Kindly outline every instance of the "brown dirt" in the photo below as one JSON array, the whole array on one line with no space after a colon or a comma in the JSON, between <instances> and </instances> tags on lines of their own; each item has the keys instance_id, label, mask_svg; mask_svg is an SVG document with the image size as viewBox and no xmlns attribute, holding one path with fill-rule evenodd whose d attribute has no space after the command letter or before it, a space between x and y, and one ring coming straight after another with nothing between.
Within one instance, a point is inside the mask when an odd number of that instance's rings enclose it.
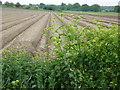
<instances>
[{"instance_id":1,"label":"brown dirt","mask_svg":"<svg viewBox=\"0 0 120 90\"><path fill-rule=\"evenodd\" d=\"M2 45L3 43L3 47L17 36L28 28L35 23L37 22L35 21L37 21L43 16L39 16L37 17L32 19L19 24L11 28L10 28L7 30L1 32L2 34L3 40Z\"/></svg>"},{"instance_id":2,"label":"brown dirt","mask_svg":"<svg viewBox=\"0 0 120 90\"><path fill-rule=\"evenodd\" d=\"M29 52L36 51L40 52L42 54L45 52L50 52L48 53L52 54L52 51L46 47L46 45L50 45L50 48L53 49L54 47L52 42L50 42L49 37L53 35L58 35L54 30L55 30L61 26L63 24L65 24L67 26L68 23L72 23L71 18L69 15L64 18L63 17L63 21L60 20L62 19L58 14L60 13L55 13L51 12L51 13L43 11L25 10L21 9L3 8L3 15L2 13L3 18L0 18L0 22L2 23L2 27L1 25L0 28L2 28L0 31L0 38L2 42L2 50L6 49L10 49L16 46L21 46L27 49ZM81 27L83 27L89 25L94 28L96 28L96 24L95 26L93 22L92 24L92 20L96 19L98 20L102 20L104 21L104 25L109 25L109 23L113 23L117 24L117 19L114 17L109 17L103 16L103 17L96 15L95 16L91 15L83 15L83 19L80 20L79 25ZM48 32L45 34L42 33L46 30L44 29L47 28L53 23L52 18L55 17L55 21L57 21L53 24L55 24L54 29L50 31L46 31ZM63 31L61 30L57 31L60 33ZM75 15L77 15L76 13ZM4 22L1 22L2 21Z\"/></svg>"}]
</instances>

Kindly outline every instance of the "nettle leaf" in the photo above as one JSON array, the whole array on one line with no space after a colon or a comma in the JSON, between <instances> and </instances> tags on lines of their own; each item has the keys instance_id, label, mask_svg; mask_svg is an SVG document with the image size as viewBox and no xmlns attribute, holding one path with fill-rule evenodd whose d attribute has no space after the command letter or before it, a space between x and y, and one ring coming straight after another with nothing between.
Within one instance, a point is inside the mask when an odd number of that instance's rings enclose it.
<instances>
[{"instance_id":1,"label":"nettle leaf","mask_svg":"<svg viewBox=\"0 0 120 90\"><path fill-rule=\"evenodd\" d=\"M110 25L109 28L103 27L103 25L97 22L104 22L99 20L98 20L94 22L99 27L97 28L93 28L89 26L83 27L85 28L79 27L78 22L80 18L82 17L78 16L76 17L72 17L75 18L72 23L65 23L63 24L58 28L56 30L54 25L48 28L44 33L45 34L50 33L45 40L45 44L46 43L51 45L53 49L50 49L46 48L48 53L43 53L46 55L42 57L38 54L33 55L28 53L27 52L27 51L21 48L17 48L12 50L7 50L3 51L3 56L1 61L2 63L2 70L3 68L2 77L3 75L2 80L3 87L7 88L11 88L13 87L11 83L13 81L20 80L16 87L23 88L56 88L93 88L97 89L102 88L108 89L111 88L115 88L119 87L119 75L120 75L119 71L120 62L118 54L119 47L118 38L118 25ZM59 15L63 18L60 21L64 22L64 18L67 14L62 13ZM46 60L43 59L46 58Z\"/></svg>"},{"instance_id":2,"label":"nettle leaf","mask_svg":"<svg viewBox=\"0 0 120 90\"><path fill-rule=\"evenodd\" d=\"M32 88L34 88L38 85L32 85Z\"/></svg>"}]
</instances>

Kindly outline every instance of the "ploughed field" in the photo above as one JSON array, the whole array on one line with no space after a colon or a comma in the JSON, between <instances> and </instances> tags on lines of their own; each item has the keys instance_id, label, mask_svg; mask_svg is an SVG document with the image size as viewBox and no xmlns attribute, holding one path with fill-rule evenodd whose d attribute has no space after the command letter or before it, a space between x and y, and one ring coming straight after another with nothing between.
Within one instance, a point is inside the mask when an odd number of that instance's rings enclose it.
<instances>
[{"instance_id":1,"label":"ploughed field","mask_svg":"<svg viewBox=\"0 0 120 90\"><path fill-rule=\"evenodd\" d=\"M0 41L2 44L1 50L10 49L17 46L21 46L25 48L29 51L31 52L33 51L37 51L42 53L47 52L51 53L51 50L45 47L49 44L50 48L54 48L53 44L52 43L49 38L50 38L51 35L57 35L57 33L55 33L55 30L61 26L63 24L67 25L68 23L72 23L73 18L71 17L74 16L81 16L81 18L78 24L79 24L79 27L84 27L88 25L94 28L97 28L97 26L94 22L93 20L96 20L96 24L97 22L98 24L102 22L102 26L106 27L107 29L110 24L118 24L118 18L115 16L103 16L83 14L75 14L71 15L70 13L66 13L66 16L62 17L59 14L61 13L54 12L40 11L28 10L9 8L2 8L2 12L0 12L2 15L2 17L0 17L0 21L2 22L2 26L0 26L2 29L0 32L0 36L2 36L2 41ZM51 26L52 24L53 26L53 28L49 30L45 29ZM59 33L61 32L60 30Z\"/></svg>"}]
</instances>

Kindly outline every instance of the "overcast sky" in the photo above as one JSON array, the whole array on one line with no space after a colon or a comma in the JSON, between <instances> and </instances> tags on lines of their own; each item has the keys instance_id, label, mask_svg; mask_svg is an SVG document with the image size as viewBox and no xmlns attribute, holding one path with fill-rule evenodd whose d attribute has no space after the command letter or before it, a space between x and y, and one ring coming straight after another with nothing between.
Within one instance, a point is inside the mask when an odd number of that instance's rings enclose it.
<instances>
[{"instance_id":1,"label":"overcast sky","mask_svg":"<svg viewBox=\"0 0 120 90\"><path fill-rule=\"evenodd\" d=\"M12 2L14 3L19 2L22 4L30 4L28 3L37 4L42 3L49 4L53 4L60 5L62 2L67 4L70 3L72 4L77 2L81 4L79 5L86 4L90 5L94 4L98 4L102 6L113 6L118 5L118 3L120 0L1 0L3 3L7 1Z\"/></svg>"}]
</instances>

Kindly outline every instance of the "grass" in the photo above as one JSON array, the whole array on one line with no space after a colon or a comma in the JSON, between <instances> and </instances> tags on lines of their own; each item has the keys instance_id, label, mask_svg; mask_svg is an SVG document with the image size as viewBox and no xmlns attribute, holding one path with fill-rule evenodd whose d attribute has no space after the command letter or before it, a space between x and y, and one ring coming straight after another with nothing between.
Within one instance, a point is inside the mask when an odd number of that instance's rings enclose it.
<instances>
[{"instance_id":1,"label":"grass","mask_svg":"<svg viewBox=\"0 0 120 90\"><path fill-rule=\"evenodd\" d=\"M118 16L119 13L111 12L87 12L75 11L65 11L63 12L70 13L75 13L86 14L99 15L112 16Z\"/></svg>"}]
</instances>

